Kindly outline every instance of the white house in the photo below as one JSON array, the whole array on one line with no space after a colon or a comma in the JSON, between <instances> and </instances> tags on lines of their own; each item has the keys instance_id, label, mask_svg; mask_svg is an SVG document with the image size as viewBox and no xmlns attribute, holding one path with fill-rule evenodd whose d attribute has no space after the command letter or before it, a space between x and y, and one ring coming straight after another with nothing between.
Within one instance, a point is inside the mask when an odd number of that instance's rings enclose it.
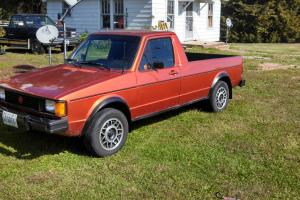
<instances>
[{"instance_id":1,"label":"white house","mask_svg":"<svg viewBox=\"0 0 300 200\"><path fill-rule=\"evenodd\" d=\"M177 33L181 41L195 40L206 41L219 41L220 37L220 26L221 4L221 0L85 0L75 7L66 19L67 26L71 26L77 28L78 32L84 32L86 31L90 33L104 29L157 29L162 22L167 22L169 29ZM47 13L52 19L56 20L58 15L64 12L68 5L62 0L47 0Z\"/></svg>"}]
</instances>

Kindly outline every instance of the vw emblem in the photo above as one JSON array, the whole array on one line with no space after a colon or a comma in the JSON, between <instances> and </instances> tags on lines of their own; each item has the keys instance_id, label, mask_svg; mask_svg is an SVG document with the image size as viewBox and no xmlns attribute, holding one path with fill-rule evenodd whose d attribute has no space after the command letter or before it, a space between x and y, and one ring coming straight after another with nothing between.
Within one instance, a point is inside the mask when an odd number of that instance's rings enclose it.
<instances>
[{"instance_id":1,"label":"vw emblem","mask_svg":"<svg viewBox=\"0 0 300 200\"><path fill-rule=\"evenodd\" d=\"M22 96L19 96L18 100L19 104L23 104L24 100Z\"/></svg>"}]
</instances>

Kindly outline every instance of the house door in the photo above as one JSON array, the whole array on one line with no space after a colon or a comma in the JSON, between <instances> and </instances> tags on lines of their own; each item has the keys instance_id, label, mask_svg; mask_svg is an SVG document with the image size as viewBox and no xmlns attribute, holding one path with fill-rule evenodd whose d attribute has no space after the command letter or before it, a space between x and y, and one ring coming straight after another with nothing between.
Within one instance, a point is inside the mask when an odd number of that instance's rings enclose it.
<instances>
[{"instance_id":1,"label":"house door","mask_svg":"<svg viewBox=\"0 0 300 200\"><path fill-rule=\"evenodd\" d=\"M192 39L193 37L193 20L194 22L193 17L193 2L190 2L188 6L186 8L186 26L185 30L186 34L184 35L186 35L186 39Z\"/></svg>"}]
</instances>

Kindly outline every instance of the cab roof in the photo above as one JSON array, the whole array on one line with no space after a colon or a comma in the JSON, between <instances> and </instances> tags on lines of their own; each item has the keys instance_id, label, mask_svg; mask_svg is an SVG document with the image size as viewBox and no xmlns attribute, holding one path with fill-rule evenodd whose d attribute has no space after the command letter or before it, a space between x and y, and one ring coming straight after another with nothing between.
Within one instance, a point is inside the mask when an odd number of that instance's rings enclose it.
<instances>
[{"instance_id":1,"label":"cab roof","mask_svg":"<svg viewBox=\"0 0 300 200\"><path fill-rule=\"evenodd\" d=\"M144 37L142 36L164 35L172 35L176 33L169 31L161 31L143 30L104 30L102 31L97 32L90 34L93 35L104 35L108 34L117 35L137 36Z\"/></svg>"}]
</instances>

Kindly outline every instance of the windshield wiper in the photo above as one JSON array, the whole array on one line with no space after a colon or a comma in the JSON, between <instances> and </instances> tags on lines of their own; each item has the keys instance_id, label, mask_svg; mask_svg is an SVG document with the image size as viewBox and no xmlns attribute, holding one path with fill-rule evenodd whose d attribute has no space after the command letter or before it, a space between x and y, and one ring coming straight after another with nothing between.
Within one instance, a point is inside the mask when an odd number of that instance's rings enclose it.
<instances>
[{"instance_id":1,"label":"windshield wiper","mask_svg":"<svg viewBox=\"0 0 300 200\"><path fill-rule=\"evenodd\" d=\"M79 64L92 65L97 66L97 68L105 69L109 71L111 70L111 68L107 66L104 65L104 64L96 62L90 61L81 61L83 62L79 62Z\"/></svg>"},{"instance_id":2,"label":"windshield wiper","mask_svg":"<svg viewBox=\"0 0 300 200\"><path fill-rule=\"evenodd\" d=\"M77 59L71 59L69 58L64 61L67 63L72 64L77 67L81 67L82 66L78 61Z\"/></svg>"}]
</instances>

